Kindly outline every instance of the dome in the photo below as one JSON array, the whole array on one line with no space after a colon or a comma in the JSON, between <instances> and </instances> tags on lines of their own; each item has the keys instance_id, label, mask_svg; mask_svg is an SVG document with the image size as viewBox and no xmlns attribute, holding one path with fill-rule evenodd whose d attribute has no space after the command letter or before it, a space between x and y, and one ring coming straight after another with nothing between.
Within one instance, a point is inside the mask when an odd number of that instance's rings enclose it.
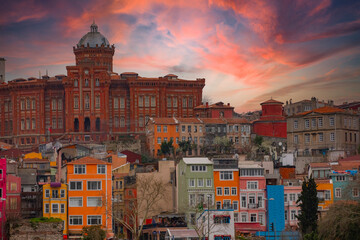
<instances>
[{"instance_id":1,"label":"dome","mask_svg":"<svg viewBox=\"0 0 360 240\"><path fill-rule=\"evenodd\" d=\"M105 46L110 45L109 41L99 32L98 31L98 27L94 22L90 27L90 32L89 32L82 37L77 45L79 47L81 47L83 44L86 48L87 47L89 43L89 47L95 48L97 44L99 48L103 43Z\"/></svg>"}]
</instances>

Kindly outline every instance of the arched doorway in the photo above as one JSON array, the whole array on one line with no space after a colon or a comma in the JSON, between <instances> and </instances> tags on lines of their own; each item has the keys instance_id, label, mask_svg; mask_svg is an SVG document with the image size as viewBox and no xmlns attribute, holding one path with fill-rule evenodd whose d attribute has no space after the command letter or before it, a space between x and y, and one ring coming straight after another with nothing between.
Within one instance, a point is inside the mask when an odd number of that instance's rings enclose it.
<instances>
[{"instance_id":1,"label":"arched doorway","mask_svg":"<svg viewBox=\"0 0 360 240\"><path fill-rule=\"evenodd\" d=\"M89 132L90 130L90 118L88 117L86 117L84 121L84 130L85 132Z\"/></svg>"},{"instance_id":2,"label":"arched doorway","mask_svg":"<svg viewBox=\"0 0 360 240\"><path fill-rule=\"evenodd\" d=\"M100 118L96 118L96 131L100 131Z\"/></svg>"},{"instance_id":3,"label":"arched doorway","mask_svg":"<svg viewBox=\"0 0 360 240\"><path fill-rule=\"evenodd\" d=\"M79 131L79 122L78 118L75 118L74 121L74 131L77 132Z\"/></svg>"}]
</instances>

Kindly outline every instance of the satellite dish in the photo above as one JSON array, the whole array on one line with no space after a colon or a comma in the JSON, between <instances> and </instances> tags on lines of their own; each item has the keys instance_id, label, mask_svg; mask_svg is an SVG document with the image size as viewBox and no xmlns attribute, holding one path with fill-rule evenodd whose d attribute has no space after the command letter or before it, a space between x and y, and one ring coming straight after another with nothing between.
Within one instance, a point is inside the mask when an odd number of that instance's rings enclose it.
<instances>
[{"instance_id":1,"label":"satellite dish","mask_svg":"<svg viewBox=\"0 0 360 240\"><path fill-rule=\"evenodd\" d=\"M281 146L282 146L282 142L279 142L278 145Z\"/></svg>"}]
</instances>

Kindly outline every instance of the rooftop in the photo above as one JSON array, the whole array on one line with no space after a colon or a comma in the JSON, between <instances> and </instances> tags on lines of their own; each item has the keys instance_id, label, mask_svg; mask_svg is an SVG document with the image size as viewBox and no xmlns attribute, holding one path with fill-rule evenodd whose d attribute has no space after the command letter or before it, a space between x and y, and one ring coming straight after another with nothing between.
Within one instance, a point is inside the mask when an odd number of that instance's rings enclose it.
<instances>
[{"instance_id":1,"label":"rooftop","mask_svg":"<svg viewBox=\"0 0 360 240\"><path fill-rule=\"evenodd\" d=\"M67 165L80 164L107 164L111 165L112 164L98 159L87 156L82 158L81 158L77 160L67 163Z\"/></svg>"},{"instance_id":2,"label":"rooftop","mask_svg":"<svg viewBox=\"0 0 360 240\"><path fill-rule=\"evenodd\" d=\"M183 160L185 163L186 164L211 164L211 165L214 163L207 158L204 158L198 157L196 158L183 158Z\"/></svg>"},{"instance_id":3,"label":"rooftop","mask_svg":"<svg viewBox=\"0 0 360 240\"><path fill-rule=\"evenodd\" d=\"M311 113L327 114L336 113L340 113L345 112L345 110L338 108L327 106L319 108L304 112L300 113L294 116L300 116L307 115Z\"/></svg>"}]
</instances>

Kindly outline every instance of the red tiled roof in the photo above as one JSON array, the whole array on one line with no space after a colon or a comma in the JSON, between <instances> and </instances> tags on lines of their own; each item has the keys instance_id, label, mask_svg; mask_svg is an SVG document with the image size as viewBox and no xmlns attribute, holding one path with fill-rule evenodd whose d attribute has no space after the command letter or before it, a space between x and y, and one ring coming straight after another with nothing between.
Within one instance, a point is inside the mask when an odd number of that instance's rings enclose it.
<instances>
[{"instance_id":1,"label":"red tiled roof","mask_svg":"<svg viewBox=\"0 0 360 240\"><path fill-rule=\"evenodd\" d=\"M348 161L346 162L341 162L339 163L341 164L332 166L332 170L339 171L344 171L348 170L359 169L360 165L360 161Z\"/></svg>"},{"instance_id":2,"label":"red tiled roof","mask_svg":"<svg viewBox=\"0 0 360 240\"><path fill-rule=\"evenodd\" d=\"M115 179L121 178L129 175L127 174L129 173L112 173L112 175L113 175Z\"/></svg>"},{"instance_id":3,"label":"red tiled roof","mask_svg":"<svg viewBox=\"0 0 360 240\"><path fill-rule=\"evenodd\" d=\"M356 155L342 159L337 160L340 162L345 161L358 161L356 160L360 161L360 155Z\"/></svg>"},{"instance_id":4,"label":"red tiled roof","mask_svg":"<svg viewBox=\"0 0 360 240\"><path fill-rule=\"evenodd\" d=\"M3 151L0 151L0 157L13 158L17 158L21 157L24 153L24 152L18 149L14 148L11 149Z\"/></svg>"},{"instance_id":5,"label":"red tiled roof","mask_svg":"<svg viewBox=\"0 0 360 240\"><path fill-rule=\"evenodd\" d=\"M197 118L175 118L181 123L203 123Z\"/></svg>"},{"instance_id":6,"label":"red tiled roof","mask_svg":"<svg viewBox=\"0 0 360 240\"><path fill-rule=\"evenodd\" d=\"M126 155L127 157L127 162L134 163L135 163L137 159L140 164L141 162L141 155L134 152L127 150L125 150L121 152L121 153Z\"/></svg>"},{"instance_id":7,"label":"red tiled roof","mask_svg":"<svg viewBox=\"0 0 360 240\"><path fill-rule=\"evenodd\" d=\"M241 123L246 123L250 124L250 123L247 119L243 118L228 118L227 117L226 122L234 124Z\"/></svg>"},{"instance_id":8,"label":"red tiled roof","mask_svg":"<svg viewBox=\"0 0 360 240\"><path fill-rule=\"evenodd\" d=\"M311 163L309 164L311 168L326 168L330 167L330 164L328 163Z\"/></svg>"},{"instance_id":9,"label":"red tiled roof","mask_svg":"<svg viewBox=\"0 0 360 240\"><path fill-rule=\"evenodd\" d=\"M98 159L87 156L82 158L81 158L77 160L67 163L68 165L73 164L112 164Z\"/></svg>"},{"instance_id":10,"label":"red tiled roof","mask_svg":"<svg viewBox=\"0 0 360 240\"><path fill-rule=\"evenodd\" d=\"M325 114L334 113L345 112L345 110L338 108L328 106L324 106L326 107L323 107L311 110L306 112L299 113L296 115L306 115L310 113L314 113Z\"/></svg>"},{"instance_id":11,"label":"red tiled roof","mask_svg":"<svg viewBox=\"0 0 360 240\"><path fill-rule=\"evenodd\" d=\"M284 103L273 99L270 99L266 101L261 103L260 105L267 104L281 104L281 105Z\"/></svg>"},{"instance_id":12,"label":"red tiled roof","mask_svg":"<svg viewBox=\"0 0 360 240\"><path fill-rule=\"evenodd\" d=\"M134 72L124 72L120 74L129 75L138 75L138 73Z\"/></svg>"},{"instance_id":13,"label":"red tiled roof","mask_svg":"<svg viewBox=\"0 0 360 240\"><path fill-rule=\"evenodd\" d=\"M225 120L224 120L220 118L201 118L201 121L206 124L226 124Z\"/></svg>"},{"instance_id":14,"label":"red tiled roof","mask_svg":"<svg viewBox=\"0 0 360 240\"><path fill-rule=\"evenodd\" d=\"M168 74L164 77L179 77L177 75L173 74Z\"/></svg>"},{"instance_id":15,"label":"red tiled roof","mask_svg":"<svg viewBox=\"0 0 360 240\"><path fill-rule=\"evenodd\" d=\"M153 119L153 123L156 124L177 124L175 120L173 119L175 118L170 117L172 118L151 118Z\"/></svg>"},{"instance_id":16,"label":"red tiled roof","mask_svg":"<svg viewBox=\"0 0 360 240\"><path fill-rule=\"evenodd\" d=\"M23 162L28 163L34 163L38 162L36 163L45 162L45 163L48 162L50 161L47 159L33 158L28 159L30 158L26 159L23 159Z\"/></svg>"}]
</instances>

